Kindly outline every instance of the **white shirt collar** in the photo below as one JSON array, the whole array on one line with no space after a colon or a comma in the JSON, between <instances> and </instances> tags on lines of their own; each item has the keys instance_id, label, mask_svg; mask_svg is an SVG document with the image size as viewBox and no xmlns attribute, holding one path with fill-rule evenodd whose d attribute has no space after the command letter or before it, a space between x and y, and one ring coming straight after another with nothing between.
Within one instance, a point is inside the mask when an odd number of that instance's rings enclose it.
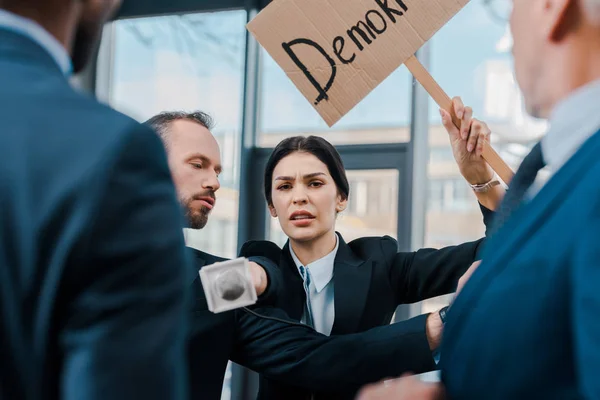
<instances>
[{"instance_id":1,"label":"white shirt collar","mask_svg":"<svg viewBox=\"0 0 600 400\"><path fill-rule=\"evenodd\" d=\"M335 259L339 245L339 240L336 233L336 245L332 252L321 258L305 266L310 273L311 280L312 281L318 294L329 284L333 277ZM299 274L302 275L299 268L303 265L294 252L290 244L289 248L291 255L298 269Z\"/></svg>"},{"instance_id":2,"label":"white shirt collar","mask_svg":"<svg viewBox=\"0 0 600 400\"><path fill-rule=\"evenodd\" d=\"M541 142L544 159L551 173L555 173L572 157L585 141L595 134L600 128L600 110L598 106L600 102L600 79L578 89L565 99L555 106L550 118L550 129Z\"/></svg>"},{"instance_id":3,"label":"white shirt collar","mask_svg":"<svg viewBox=\"0 0 600 400\"><path fill-rule=\"evenodd\" d=\"M0 26L9 30L23 35L28 37L34 41L47 51L52 57L66 76L72 74L72 64L68 53L58 40L49 33L40 25L34 21L4 10L0 9Z\"/></svg>"}]
</instances>

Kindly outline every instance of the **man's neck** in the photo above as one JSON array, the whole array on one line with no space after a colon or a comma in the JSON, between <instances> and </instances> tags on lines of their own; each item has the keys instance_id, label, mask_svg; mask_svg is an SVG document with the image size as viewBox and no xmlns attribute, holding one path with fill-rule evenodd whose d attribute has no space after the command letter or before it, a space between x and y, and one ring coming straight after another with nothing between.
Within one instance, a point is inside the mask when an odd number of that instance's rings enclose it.
<instances>
[{"instance_id":1,"label":"man's neck","mask_svg":"<svg viewBox=\"0 0 600 400\"><path fill-rule=\"evenodd\" d=\"M310 241L297 241L290 239L290 245L296 256L304 266L306 266L315 261L324 257L335 249L337 239L335 231L333 230L321 236Z\"/></svg>"},{"instance_id":2,"label":"man's neck","mask_svg":"<svg viewBox=\"0 0 600 400\"><path fill-rule=\"evenodd\" d=\"M78 6L70 6L68 1L64 5L56 4L58 2L50 2L55 8L51 8L47 5L34 6L11 1L6 4L0 1L0 8L17 15L34 21L47 31L51 35L65 48L68 54L71 54L76 28L77 18L79 11ZM39 2L41 5L45 2Z\"/></svg>"},{"instance_id":3,"label":"man's neck","mask_svg":"<svg viewBox=\"0 0 600 400\"><path fill-rule=\"evenodd\" d=\"M578 89L600 79L600 40L594 39L590 39L586 40L578 39L564 46L564 51L551 58L556 61L553 62L552 73L545 81L550 83L549 88L553 88L551 94L542 114L545 118L549 118L555 108L558 104L566 99Z\"/></svg>"}]
</instances>

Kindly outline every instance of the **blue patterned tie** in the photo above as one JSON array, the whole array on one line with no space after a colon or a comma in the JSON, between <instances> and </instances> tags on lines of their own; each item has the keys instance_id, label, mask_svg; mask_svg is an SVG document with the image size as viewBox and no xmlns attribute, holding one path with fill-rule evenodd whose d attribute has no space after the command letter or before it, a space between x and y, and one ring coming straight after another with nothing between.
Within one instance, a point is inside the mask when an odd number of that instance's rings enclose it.
<instances>
[{"instance_id":1,"label":"blue patterned tie","mask_svg":"<svg viewBox=\"0 0 600 400\"><path fill-rule=\"evenodd\" d=\"M300 270L304 283L304 289L306 298L305 307L306 324L312 327L314 327L311 308L309 291L310 279L310 273L304 266L300 266Z\"/></svg>"},{"instance_id":2,"label":"blue patterned tie","mask_svg":"<svg viewBox=\"0 0 600 400\"><path fill-rule=\"evenodd\" d=\"M497 232L509 218L514 210L519 207L522 202L525 195L535 180L539 171L544 168L545 164L542 153L541 142L538 142L533 148L530 153L526 156L514 177L504 198L499 208L494 225L493 233Z\"/></svg>"}]
</instances>

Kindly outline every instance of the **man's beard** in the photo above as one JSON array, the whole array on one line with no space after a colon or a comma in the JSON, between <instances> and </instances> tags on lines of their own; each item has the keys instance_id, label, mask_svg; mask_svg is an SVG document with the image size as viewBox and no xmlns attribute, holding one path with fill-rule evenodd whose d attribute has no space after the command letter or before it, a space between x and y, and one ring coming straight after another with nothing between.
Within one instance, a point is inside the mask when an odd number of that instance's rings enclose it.
<instances>
[{"instance_id":1,"label":"man's beard","mask_svg":"<svg viewBox=\"0 0 600 400\"><path fill-rule=\"evenodd\" d=\"M195 195L190 198L184 199L180 199L180 201L183 206L185 210L185 217L187 222L188 228L193 229L203 229L207 224L209 215L211 210L203 205L199 210L192 208L191 203L199 198L207 196L215 198L214 193L211 193L206 195Z\"/></svg>"},{"instance_id":2,"label":"man's beard","mask_svg":"<svg viewBox=\"0 0 600 400\"><path fill-rule=\"evenodd\" d=\"M80 25L77 29L73 45L72 54L73 73L79 73L84 69L97 49L102 30L101 31L101 26L97 29L94 27Z\"/></svg>"}]
</instances>

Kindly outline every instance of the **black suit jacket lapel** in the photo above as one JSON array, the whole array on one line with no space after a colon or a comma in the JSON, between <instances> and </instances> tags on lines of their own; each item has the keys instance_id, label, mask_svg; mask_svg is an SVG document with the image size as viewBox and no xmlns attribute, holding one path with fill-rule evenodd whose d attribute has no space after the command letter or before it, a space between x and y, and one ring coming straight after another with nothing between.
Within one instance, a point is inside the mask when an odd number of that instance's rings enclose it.
<instances>
[{"instance_id":1,"label":"black suit jacket lapel","mask_svg":"<svg viewBox=\"0 0 600 400\"><path fill-rule=\"evenodd\" d=\"M371 260L362 260L356 256L340 235L338 234L339 244L334 266L334 298L335 318L331 334L347 334L357 332L358 328L366 304L371 282L372 264Z\"/></svg>"},{"instance_id":2,"label":"black suit jacket lapel","mask_svg":"<svg viewBox=\"0 0 600 400\"><path fill-rule=\"evenodd\" d=\"M202 267L206 265L208 261L207 258L208 255L205 253L196 249L189 247L187 247L190 251L192 255L193 259L193 264L196 270L199 271Z\"/></svg>"},{"instance_id":3,"label":"black suit jacket lapel","mask_svg":"<svg viewBox=\"0 0 600 400\"><path fill-rule=\"evenodd\" d=\"M303 281L291 256L289 245L289 240L282 250L280 261L280 265L284 283L284 298L279 301L280 307L287 312L290 317L298 321L300 321L303 315L306 298L303 285Z\"/></svg>"},{"instance_id":4,"label":"black suit jacket lapel","mask_svg":"<svg viewBox=\"0 0 600 400\"><path fill-rule=\"evenodd\" d=\"M203 311L208 309L208 306L206 302L206 296L200 279L199 272L200 270L206 263L203 253L190 247L187 247L189 256L191 261L189 273L190 274L189 281L192 287L193 297L192 303L194 311Z\"/></svg>"}]
</instances>

